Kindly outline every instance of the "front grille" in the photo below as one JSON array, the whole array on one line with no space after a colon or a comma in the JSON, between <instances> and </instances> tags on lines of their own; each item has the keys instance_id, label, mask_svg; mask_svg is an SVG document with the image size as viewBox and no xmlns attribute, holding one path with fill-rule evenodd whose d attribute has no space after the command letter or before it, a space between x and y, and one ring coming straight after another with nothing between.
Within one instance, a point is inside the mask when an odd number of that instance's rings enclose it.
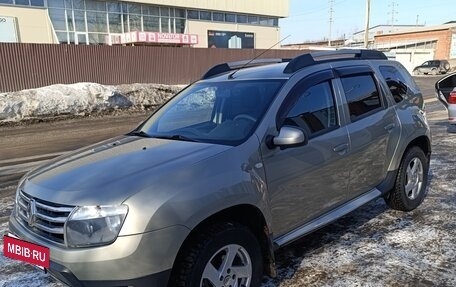
<instances>
[{"instance_id":1,"label":"front grille","mask_svg":"<svg viewBox=\"0 0 456 287\"><path fill-rule=\"evenodd\" d=\"M74 208L73 206L61 205L52 203L35 198L34 198L20 190L18 201L17 215L23 224L25 226L30 230L39 235L50 240L60 244L64 244L64 225L67 219Z\"/></svg>"}]
</instances>

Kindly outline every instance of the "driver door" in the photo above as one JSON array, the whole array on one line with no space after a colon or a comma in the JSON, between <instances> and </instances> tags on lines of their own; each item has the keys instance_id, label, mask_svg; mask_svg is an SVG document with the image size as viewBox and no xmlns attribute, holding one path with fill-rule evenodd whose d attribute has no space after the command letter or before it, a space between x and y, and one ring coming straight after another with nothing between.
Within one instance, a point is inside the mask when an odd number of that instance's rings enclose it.
<instances>
[{"instance_id":1,"label":"driver door","mask_svg":"<svg viewBox=\"0 0 456 287\"><path fill-rule=\"evenodd\" d=\"M278 116L280 126L290 126L299 128L305 132L309 139L308 143L298 147L266 149L262 150L268 186L273 223L273 227L275 236L280 236L300 226L350 199L347 190L348 189L350 164L346 156L350 148L348 133L346 128L342 126L339 119L340 103L335 94L332 83L333 73L328 70L313 75L300 81L292 90L284 102Z\"/></svg>"}]
</instances>

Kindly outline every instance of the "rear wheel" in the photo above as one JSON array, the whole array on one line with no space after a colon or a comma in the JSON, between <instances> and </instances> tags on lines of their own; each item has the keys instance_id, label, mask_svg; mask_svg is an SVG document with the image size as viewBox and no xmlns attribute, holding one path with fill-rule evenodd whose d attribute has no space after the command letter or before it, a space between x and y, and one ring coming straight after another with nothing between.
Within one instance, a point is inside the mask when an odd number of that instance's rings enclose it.
<instances>
[{"instance_id":1,"label":"rear wheel","mask_svg":"<svg viewBox=\"0 0 456 287\"><path fill-rule=\"evenodd\" d=\"M429 168L429 162L423 151L417 147L412 147L407 151L402 160L393 190L386 195L385 200L390 207L397 210L406 211L410 211L419 206L425 197L427 184L427 176Z\"/></svg>"},{"instance_id":2,"label":"rear wheel","mask_svg":"<svg viewBox=\"0 0 456 287\"><path fill-rule=\"evenodd\" d=\"M251 231L245 226L235 223L220 223L212 226L206 229L195 237L189 245L184 251L180 260L177 264L173 274L172 282L171 286L188 287L259 287L262 275L262 256L258 241Z\"/></svg>"}]
</instances>

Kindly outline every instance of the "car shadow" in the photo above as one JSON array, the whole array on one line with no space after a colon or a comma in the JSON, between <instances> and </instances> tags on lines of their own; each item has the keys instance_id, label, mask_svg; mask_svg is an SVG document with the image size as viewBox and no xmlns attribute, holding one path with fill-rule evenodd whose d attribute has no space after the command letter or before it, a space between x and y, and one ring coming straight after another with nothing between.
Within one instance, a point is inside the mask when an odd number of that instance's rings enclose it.
<instances>
[{"instance_id":1,"label":"car shadow","mask_svg":"<svg viewBox=\"0 0 456 287\"><path fill-rule=\"evenodd\" d=\"M456 124L451 124L445 121L437 121L439 122L435 122L434 125L442 127L446 127L447 128L447 132L450 133L456 133Z\"/></svg>"},{"instance_id":2,"label":"car shadow","mask_svg":"<svg viewBox=\"0 0 456 287\"><path fill-rule=\"evenodd\" d=\"M359 241L364 241L369 238L378 238L382 232L387 232L388 228L395 228L390 226L386 226L383 222L379 223L365 224L386 212L391 212L394 221L401 221L401 217L402 212L392 210L387 206L382 197L380 197L361 207L330 224L276 251L275 255L277 271L277 278L264 277L262 282L264 287L281 286L281 283L292 279L300 268L302 263L306 258L310 258L314 255L325 251L329 245L340 244L341 248L349 248L349 245L358 246ZM428 186L425 193L428 193L431 183L436 179L431 169L428 175ZM313 278L318 276L323 277L328 275L322 274L312 274ZM337 257L336 253L333 257Z\"/></svg>"}]
</instances>

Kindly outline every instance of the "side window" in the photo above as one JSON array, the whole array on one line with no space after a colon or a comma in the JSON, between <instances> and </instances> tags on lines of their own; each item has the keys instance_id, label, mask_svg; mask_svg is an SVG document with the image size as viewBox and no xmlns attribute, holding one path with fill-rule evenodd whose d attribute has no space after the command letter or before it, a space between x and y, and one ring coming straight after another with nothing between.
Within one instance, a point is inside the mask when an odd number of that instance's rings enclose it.
<instances>
[{"instance_id":1,"label":"side window","mask_svg":"<svg viewBox=\"0 0 456 287\"><path fill-rule=\"evenodd\" d=\"M379 93L377 87L373 78L370 74L362 74L364 75L359 75L343 77L341 79L342 84L348 105L351 121L353 122L361 118L369 115L382 108L382 105Z\"/></svg>"},{"instance_id":2,"label":"side window","mask_svg":"<svg viewBox=\"0 0 456 287\"><path fill-rule=\"evenodd\" d=\"M331 85L329 82L322 82L303 91L299 91L299 97L296 102L288 113L284 124L299 127L307 131L310 137L320 134L333 129L337 127L337 121L335 103Z\"/></svg>"},{"instance_id":3,"label":"side window","mask_svg":"<svg viewBox=\"0 0 456 287\"><path fill-rule=\"evenodd\" d=\"M405 85L406 81L399 71L393 66L380 66L379 68L382 76L383 76L396 103L401 102L407 95L408 88L406 84Z\"/></svg>"}]
</instances>

